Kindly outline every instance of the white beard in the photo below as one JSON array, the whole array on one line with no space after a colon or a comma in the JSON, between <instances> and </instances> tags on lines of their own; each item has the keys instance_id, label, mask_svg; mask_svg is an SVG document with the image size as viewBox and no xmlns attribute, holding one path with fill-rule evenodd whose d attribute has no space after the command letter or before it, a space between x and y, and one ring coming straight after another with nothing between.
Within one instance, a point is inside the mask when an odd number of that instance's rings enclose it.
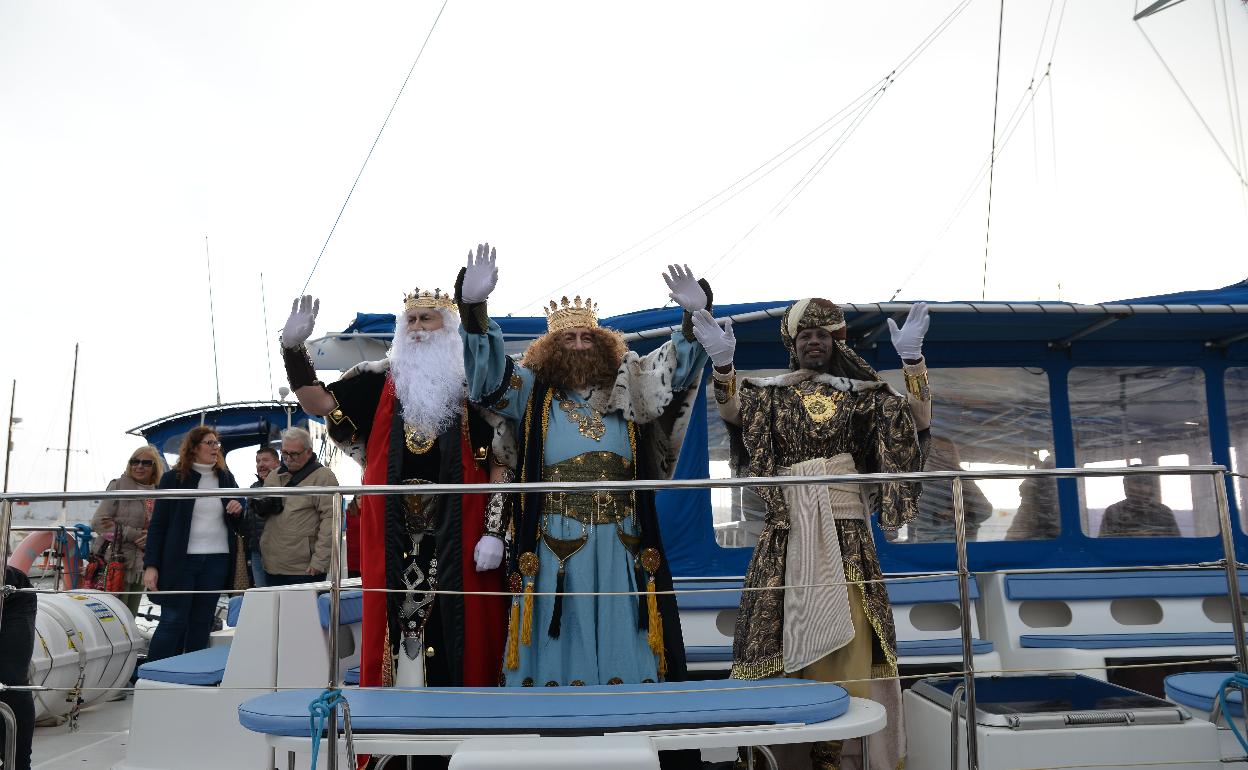
<instances>
[{"instance_id":1,"label":"white beard","mask_svg":"<svg viewBox=\"0 0 1248 770\"><path fill-rule=\"evenodd\" d=\"M448 311L442 311L445 323L441 329L431 332L407 332L405 328L397 328L389 355L391 364L390 369L405 423L419 428L422 434L431 438L441 435L458 415L466 392L462 345L458 332L458 318ZM405 317L400 313L397 324L405 326Z\"/></svg>"}]
</instances>

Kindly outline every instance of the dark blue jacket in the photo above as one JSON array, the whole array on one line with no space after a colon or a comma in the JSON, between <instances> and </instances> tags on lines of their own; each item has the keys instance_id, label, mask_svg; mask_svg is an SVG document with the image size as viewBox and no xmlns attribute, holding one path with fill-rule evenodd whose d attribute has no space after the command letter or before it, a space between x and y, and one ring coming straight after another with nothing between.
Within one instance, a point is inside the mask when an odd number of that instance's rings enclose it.
<instances>
[{"instance_id":1,"label":"dark blue jacket","mask_svg":"<svg viewBox=\"0 0 1248 770\"><path fill-rule=\"evenodd\" d=\"M186 556L195 499L156 499L145 545L144 566L158 568L158 590L180 590L186 588L182 581L182 568ZM240 517L226 514L224 505L231 499L237 499L240 504L246 503L242 498L219 498L222 516L227 528L229 552L229 575L223 589L232 586L237 544L236 534ZM189 468L180 480L178 470L167 471L161 478L157 489L198 489L201 474ZM238 488L237 482L229 471L217 469L219 488ZM159 595L152 595L152 600L159 604Z\"/></svg>"}]
</instances>

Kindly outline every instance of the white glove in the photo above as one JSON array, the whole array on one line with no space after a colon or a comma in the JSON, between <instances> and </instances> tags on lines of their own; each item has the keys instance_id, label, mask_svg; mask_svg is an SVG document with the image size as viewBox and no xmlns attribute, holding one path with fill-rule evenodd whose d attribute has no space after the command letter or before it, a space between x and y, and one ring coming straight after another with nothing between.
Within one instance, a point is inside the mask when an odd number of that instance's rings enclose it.
<instances>
[{"instance_id":1,"label":"white glove","mask_svg":"<svg viewBox=\"0 0 1248 770\"><path fill-rule=\"evenodd\" d=\"M693 275L688 266L668 265L668 272L662 275L670 290L669 297L686 311L692 313L705 309L707 302L706 293Z\"/></svg>"},{"instance_id":2,"label":"white glove","mask_svg":"<svg viewBox=\"0 0 1248 770\"><path fill-rule=\"evenodd\" d=\"M489 247L488 243L478 245L475 256L470 249L468 256L465 275L461 290L461 298L465 303L474 304L485 302L496 286L498 278L498 272L495 264L496 258L496 250Z\"/></svg>"},{"instance_id":3,"label":"white glove","mask_svg":"<svg viewBox=\"0 0 1248 770\"><path fill-rule=\"evenodd\" d=\"M311 335L319 309L319 301L308 294L292 302L292 309L280 336L281 343L284 348L293 349L303 344Z\"/></svg>"},{"instance_id":4,"label":"white glove","mask_svg":"<svg viewBox=\"0 0 1248 770\"><path fill-rule=\"evenodd\" d=\"M718 367L732 365L736 343L735 336L732 330L732 319L726 319L722 328L715 320L710 312L702 308L692 314L693 334L706 351L714 365Z\"/></svg>"},{"instance_id":5,"label":"white glove","mask_svg":"<svg viewBox=\"0 0 1248 770\"><path fill-rule=\"evenodd\" d=\"M477 543L474 549L474 556L476 571L483 572L495 569L501 564L504 551L504 544L501 538L491 535L483 535Z\"/></svg>"},{"instance_id":6,"label":"white glove","mask_svg":"<svg viewBox=\"0 0 1248 770\"><path fill-rule=\"evenodd\" d=\"M903 326L899 329L897 325L891 317L887 321L893 346L901 359L906 360L917 360L922 358L922 342L930 324L930 320L926 303L918 302L912 305Z\"/></svg>"}]
</instances>

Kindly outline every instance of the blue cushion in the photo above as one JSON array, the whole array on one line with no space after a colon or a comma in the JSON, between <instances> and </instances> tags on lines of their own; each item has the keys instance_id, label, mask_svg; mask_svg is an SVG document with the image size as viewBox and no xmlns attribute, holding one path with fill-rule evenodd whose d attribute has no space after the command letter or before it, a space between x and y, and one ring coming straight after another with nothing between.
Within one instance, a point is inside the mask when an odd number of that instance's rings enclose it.
<instances>
[{"instance_id":1,"label":"blue cushion","mask_svg":"<svg viewBox=\"0 0 1248 770\"><path fill-rule=\"evenodd\" d=\"M702 610L715 610L736 609L740 607L742 580L713 581L692 581L675 583L677 605L681 611ZM682 593L689 590L700 591L693 593Z\"/></svg>"},{"instance_id":2,"label":"blue cushion","mask_svg":"<svg viewBox=\"0 0 1248 770\"><path fill-rule=\"evenodd\" d=\"M242 604L244 599L244 595L238 595L229 599L226 621L226 626L235 627L238 625L238 621L241 611Z\"/></svg>"},{"instance_id":3,"label":"blue cushion","mask_svg":"<svg viewBox=\"0 0 1248 770\"><path fill-rule=\"evenodd\" d=\"M1220 570L1151 570L1142 571L1107 573L1059 573L1006 575L1005 580L1005 595L1010 600L1049 599L1088 600L1125 598L1155 598L1225 596L1228 590L1224 572ZM1239 576L1241 593L1248 593L1248 571L1240 571Z\"/></svg>"},{"instance_id":4,"label":"blue cushion","mask_svg":"<svg viewBox=\"0 0 1248 770\"><path fill-rule=\"evenodd\" d=\"M363 613L363 591L343 591L340 595L340 625L349 625L362 622ZM330 594L323 594L318 597L318 610L322 627L329 628L330 618Z\"/></svg>"},{"instance_id":5,"label":"blue cushion","mask_svg":"<svg viewBox=\"0 0 1248 770\"><path fill-rule=\"evenodd\" d=\"M962 656L961 637L925 640L910 640L897 642L897 652L900 657L912 656ZM994 643L988 640L972 639L972 648L973 654L984 654L994 651Z\"/></svg>"},{"instance_id":6,"label":"blue cushion","mask_svg":"<svg viewBox=\"0 0 1248 770\"><path fill-rule=\"evenodd\" d=\"M605 686L521 688L443 688L435 690L398 691L389 689L343 691L350 704L352 728L355 733L496 733L520 729L547 734L582 734L680 726L763 725L782 723L821 723L842 716L849 707L849 696L838 685L799 679L773 679L756 681L722 680ZM310 737L308 705L321 694L321 690L307 689L271 693L248 700L238 707L240 723L249 730L272 735Z\"/></svg>"},{"instance_id":7,"label":"blue cushion","mask_svg":"<svg viewBox=\"0 0 1248 770\"><path fill-rule=\"evenodd\" d=\"M1187 632L1179 633L1090 634L1076 635L1020 635L1020 646L1026 648L1053 648L1098 649L1143 647L1191 646L1233 645L1233 632Z\"/></svg>"},{"instance_id":8,"label":"blue cushion","mask_svg":"<svg viewBox=\"0 0 1248 770\"><path fill-rule=\"evenodd\" d=\"M359 685L360 681L360 666L350 668L346 673L343 682L346 685Z\"/></svg>"},{"instance_id":9,"label":"blue cushion","mask_svg":"<svg viewBox=\"0 0 1248 770\"><path fill-rule=\"evenodd\" d=\"M1165 695L1173 702L1206 712L1212 712L1214 702L1222 684L1234 672L1194 672L1170 675L1164 680ZM1228 695L1230 708L1234 716L1243 717L1242 695L1237 688L1232 688Z\"/></svg>"},{"instance_id":10,"label":"blue cushion","mask_svg":"<svg viewBox=\"0 0 1248 770\"><path fill-rule=\"evenodd\" d=\"M691 663L696 662L721 662L730 663L732 659L732 645L710 645L706 646L690 646L685 648L686 661Z\"/></svg>"},{"instance_id":11,"label":"blue cushion","mask_svg":"<svg viewBox=\"0 0 1248 770\"><path fill-rule=\"evenodd\" d=\"M221 683L231 647L227 644L210 647L202 650L143 664L139 667L138 678L161 682L205 686L215 686Z\"/></svg>"},{"instance_id":12,"label":"blue cushion","mask_svg":"<svg viewBox=\"0 0 1248 770\"><path fill-rule=\"evenodd\" d=\"M942 602L958 602L959 598L957 576L934 576L921 578L887 581L886 586L890 602L894 604L912 604ZM978 585L973 575L969 581L969 594L972 601L979 598Z\"/></svg>"}]
</instances>

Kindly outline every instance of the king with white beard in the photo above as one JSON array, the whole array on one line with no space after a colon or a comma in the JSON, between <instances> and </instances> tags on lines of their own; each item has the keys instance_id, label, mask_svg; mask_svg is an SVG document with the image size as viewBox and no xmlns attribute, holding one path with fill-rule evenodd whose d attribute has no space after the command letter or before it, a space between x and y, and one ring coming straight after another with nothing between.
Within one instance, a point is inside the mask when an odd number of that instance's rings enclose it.
<instances>
[{"instance_id":1,"label":"king with white beard","mask_svg":"<svg viewBox=\"0 0 1248 770\"><path fill-rule=\"evenodd\" d=\"M401 496L365 496L361 498L361 569L365 588L388 588L397 593L365 592L360 685L422 684L442 686L485 686L497 684L505 635L506 604L501 597L474 594L503 591L503 575L491 553L501 554L502 539L485 531L485 498L481 495L422 495L415 491ZM308 295L296 301L282 334L283 357L292 389L306 412L326 417L330 435L363 465L363 484L481 483L489 480L489 450L493 430L468 403L458 317L452 298L439 291L415 291L405 297L403 312L397 315L394 340L387 359L358 364L329 386L319 381L303 343L310 337L320 303ZM436 589L465 593L433 594Z\"/></svg>"}]
</instances>

